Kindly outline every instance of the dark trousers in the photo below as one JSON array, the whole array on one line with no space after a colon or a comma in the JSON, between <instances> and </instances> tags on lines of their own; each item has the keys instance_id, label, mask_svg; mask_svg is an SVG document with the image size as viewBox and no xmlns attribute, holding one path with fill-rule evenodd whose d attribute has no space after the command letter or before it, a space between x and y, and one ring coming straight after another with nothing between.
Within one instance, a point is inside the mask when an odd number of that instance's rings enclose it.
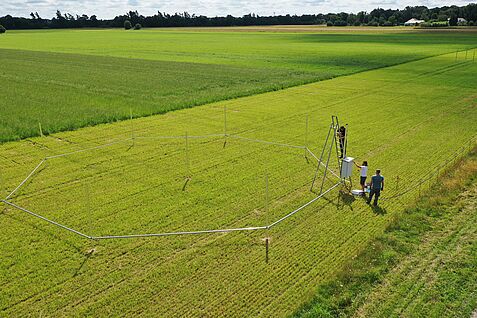
<instances>
[{"instance_id":1,"label":"dark trousers","mask_svg":"<svg viewBox=\"0 0 477 318\"><path fill-rule=\"evenodd\" d=\"M345 143L344 139L339 138L341 139L339 139L340 153L340 158L343 158L344 154L344 149Z\"/></svg>"},{"instance_id":2,"label":"dark trousers","mask_svg":"<svg viewBox=\"0 0 477 318\"><path fill-rule=\"evenodd\" d=\"M378 199L380 195L381 190L379 189L371 189L370 191L369 198L367 202L370 203L374 195L374 200L373 204L376 206L378 202Z\"/></svg>"}]
</instances>

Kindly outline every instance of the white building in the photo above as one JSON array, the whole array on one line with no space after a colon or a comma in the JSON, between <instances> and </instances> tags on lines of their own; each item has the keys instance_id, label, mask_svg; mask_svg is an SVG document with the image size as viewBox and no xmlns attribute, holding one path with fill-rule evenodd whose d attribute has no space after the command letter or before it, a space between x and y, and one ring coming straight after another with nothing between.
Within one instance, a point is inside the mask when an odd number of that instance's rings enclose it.
<instances>
[{"instance_id":1,"label":"white building","mask_svg":"<svg viewBox=\"0 0 477 318\"><path fill-rule=\"evenodd\" d=\"M413 18L409 20L404 23L405 26L415 26L420 25L420 24L425 22L424 20L420 20Z\"/></svg>"}]
</instances>

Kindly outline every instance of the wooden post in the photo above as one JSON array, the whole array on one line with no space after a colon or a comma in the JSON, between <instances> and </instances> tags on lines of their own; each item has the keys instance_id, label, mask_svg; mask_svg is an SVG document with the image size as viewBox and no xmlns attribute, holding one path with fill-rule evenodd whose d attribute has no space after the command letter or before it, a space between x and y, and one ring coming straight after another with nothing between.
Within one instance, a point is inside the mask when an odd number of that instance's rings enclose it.
<instances>
[{"instance_id":1,"label":"wooden post","mask_svg":"<svg viewBox=\"0 0 477 318\"><path fill-rule=\"evenodd\" d=\"M305 134L304 147L305 145L304 153L305 157L307 157L308 141L308 132L309 120L309 116L307 113L306 118L305 130Z\"/></svg>"},{"instance_id":2,"label":"wooden post","mask_svg":"<svg viewBox=\"0 0 477 318\"><path fill-rule=\"evenodd\" d=\"M86 211L87 215L91 215L91 192L90 183L89 185L88 181L85 181L85 187L86 205Z\"/></svg>"},{"instance_id":3,"label":"wooden post","mask_svg":"<svg viewBox=\"0 0 477 318\"><path fill-rule=\"evenodd\" d=\"M135 144L135 137L134 130L133 119L132 108L130 108L130 116L131 128L131 132L132 146L136 145Z\"/></svg>"},{"instance_id":4,"label":"wooden post","mask_svg":"<svg viewBox=\"0 0 477 318\"><path fill-rule=\"evenodd\" d=\"M0 186L0 196L1 198L5 198L8 194L9 193L5 194L4 191L6 192L7 191L5 187L4 189L4 186ZM2 170L0 170L0 185L5 185L2 174Z\"/></svg>"},{"instance_id":5,"label":"wooden post","mask_svg":"<svg viewBox=\"0 0 477 318\"><path fill-rule=\"evenodd\" d=\"M44 137L41 124L39 121L39 127L40 137Z\"/></svg>"},{"instance_id":6,"label":"wooden post","mask_svg":"<svg viewBox=\"0 0 477 318\"><path fill-rule=\"evenodd\" d=\"M186 154L185 158L186 164L186 177L189 178L190 178L191 175L190 170L190 162L189 153L188 136L188 132L186 132L185 135L185 144Z\"/></svg>"},{"instance_id":7,"label":"wooden post","mask_svg":"<svg viewBox=\"0 0 477 318\"><path fill-rule=\"evenodd\" d=\"M467 51L466 49L465 60L467 60L468 53L468 49Z\"/></svg>"},{"instance_id":8,"label":"wooden post","mask_svg":"<svg viewBox=\"0 0 477 318\"><path fill-rule=\"evenodd\" d=\"M226 137L227 133L227 108L228 107L224 106L224 134Z\"/></svg>"},{"instance_id":9,"label":"wooden post","mask_svg":"<svg viewBox=\"0 0 477 318\"><path fill-rule=\"evenodd\" d=\"M458 51L456 51L455 58L455 63L457 61L458 53Z\"/></svg>"},{"instance_id":10,"label":"wooden post","mask_svg":"<svg viewBox=\"0 0 477 318\"><path fill-rule=\"evenodd\" d=\"M266 172L265 177L265 211L268 215L269 207L269 179L268 172Z\"/></svg>"},{"instance_id":11,"label":"wooden post","mask_svg":"<svg viewBox=\"0 0 477 318\"><path fill-rule=\"evenodd\" d=\"M396 178L396 190L399 191L399 181L400 179L398 175Z\"/></svg>"},{"instance_id":12,"label":"wooden post","mask_svg":"<svg viewBox=\"0 0 477 318\"><path fill-rule=\"evenodd\" d=\"M227 108L224 104L224 148L225 148L227 141Z\"/></svg>"},{"instance_id":13,"label":"wooden post","mask_svg":"<svg viewBox=\"0 0 477 318\"><path fill-rule=\"evenodd\" d=\"M268 236L265 240L266 248L266 258L265 258L267 265L269 261L269 239Z\"/></svg>"}]
</instances>

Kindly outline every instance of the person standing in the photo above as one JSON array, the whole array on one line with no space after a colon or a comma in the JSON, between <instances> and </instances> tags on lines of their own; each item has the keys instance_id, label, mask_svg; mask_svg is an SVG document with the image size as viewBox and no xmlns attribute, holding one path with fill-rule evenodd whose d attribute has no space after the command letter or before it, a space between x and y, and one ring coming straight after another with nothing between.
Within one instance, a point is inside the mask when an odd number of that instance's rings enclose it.
<instances>
[{"instance_id":1,"label":"person standing","mask_svg":"<svg viewBox=\"0 0 477 318\"><path fill-rule=\"evenodd\" d=\"M368 167L368 165L367 161L363 161L363 162L361 166L359 165L355 162L355 164L358 168L360 171L360 184L362 188L363 193L364 192L366 183Z\"/></svg>"},{"instance_id":2,"label":"person standing","mask_svg":"<svg viewBox=\"0 0 477 318\"><path fill-rule=\"evenodd\" d=\"M384 189L384 178L381 174L381 171L378 169L373 177L371 177L370 194L367 202L369 205L374 195L374 200L373 205L377 207L378 201L378 199L381 193Z\"/></svg>"}]
</instances>

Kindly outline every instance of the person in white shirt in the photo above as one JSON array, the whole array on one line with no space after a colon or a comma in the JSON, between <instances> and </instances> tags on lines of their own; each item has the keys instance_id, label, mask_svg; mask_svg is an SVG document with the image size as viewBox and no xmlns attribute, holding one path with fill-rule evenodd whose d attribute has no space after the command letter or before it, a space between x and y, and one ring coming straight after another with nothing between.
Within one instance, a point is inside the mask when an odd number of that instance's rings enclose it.
<instances>
[{"instance_id":1,"label":"person in white shirt","mask_svg":"<svg viewBox=\"0 0 477 318\"><path fill-rule=\"evenodd\" d=\"M360 184L363 192L365 189L366 181L367 177L368 165L367 161L363 161L362 165L358 165L355 161L355 164L358 168L360 171Z\"/></svg>"}]
</instances>

